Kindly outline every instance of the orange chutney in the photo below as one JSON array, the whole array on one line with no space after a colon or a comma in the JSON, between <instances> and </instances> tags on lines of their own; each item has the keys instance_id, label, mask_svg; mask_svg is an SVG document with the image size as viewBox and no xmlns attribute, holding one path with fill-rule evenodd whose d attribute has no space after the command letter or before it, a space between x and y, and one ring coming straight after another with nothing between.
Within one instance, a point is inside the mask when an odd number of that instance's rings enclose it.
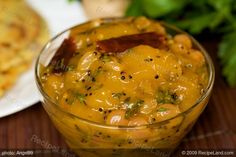
<instances>
[{"instance_id":1,"label":"orange chutney","mask_svg":"<svg viewBox=\"0 0 236 157\"><path fill-rule=\"evenodd\" d=\"M171 119L191 108L203 94L209 81L209 74L205 58L202 52L194 45L191 37L184 33L171 35L160 22L150 20L144 17L138 17L136 18L127 18L105 22L98 20L93 21L78 27L72 28L68 37L59 48L49 64L40 66L40 79L44 91L60 109L85 121L94 123L94 125L90 125L70 117L63 116L63 113L57 112L49 105L45 105L45 107L57 127L66 138L69 145L73 148L88 148L92 147L101 148L136 148L141 146L145 148L170 148L175 146L191 127L203 109L207 101L206 99L191 113ZM114 129L110 130L109 127L118 126L117 128L128 127L145 127L141 129L125 130ZM158 127L146 127L149 125L154 125L158 122ZM160 122L166 122L161 125ZM106 127L99 127L103 125Z\"/></svg>"}]
</instances>

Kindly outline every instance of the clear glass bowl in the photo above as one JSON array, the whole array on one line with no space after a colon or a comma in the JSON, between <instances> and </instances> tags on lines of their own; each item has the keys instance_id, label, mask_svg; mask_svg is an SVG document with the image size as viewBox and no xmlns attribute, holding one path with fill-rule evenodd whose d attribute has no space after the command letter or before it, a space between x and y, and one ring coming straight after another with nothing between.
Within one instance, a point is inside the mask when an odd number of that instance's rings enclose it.
<instances>
[{"instance_id":1,"label":"clear glass bowl","mask_svg":"<svg viewBox=\"0 0 236 157\"><path fill-rule=\"evenodd\" d=\"M82 157L95 156L142 156L146 155L151 156L159 156L161 153L167 156L176 148L183 138L191 129L197 119L204 109L208 102L213 86L215 74L214 67L211 59L204 49L195 39L190 36L194 47L202 52L206 60L209 76L209 82L201 97L187 110L174 117L164 121L146 125L130 127L132 126L123 127L125 126L113 126L101 124L87 120L72 114L65 111L50 98L45 91L42 86L39 74L40 70L41 64L47 64L49 58L61 44L64 39L68 37L68 35L72 29L76 29L78 33L86 30L86 28L92 28L103 23L107 23L115 21L124 20L123 18L108 18L106 19L99 19L78 25L65 31L55 37L45 46L37 60L35 72L38 88L42 96L43 107L46 110L52 121L58 130L63 136L69 147ZM162 23L166 30L170 35L173 35L181 33L185 33L177 28L168 24Z\"/></svg>"}]
</instances>

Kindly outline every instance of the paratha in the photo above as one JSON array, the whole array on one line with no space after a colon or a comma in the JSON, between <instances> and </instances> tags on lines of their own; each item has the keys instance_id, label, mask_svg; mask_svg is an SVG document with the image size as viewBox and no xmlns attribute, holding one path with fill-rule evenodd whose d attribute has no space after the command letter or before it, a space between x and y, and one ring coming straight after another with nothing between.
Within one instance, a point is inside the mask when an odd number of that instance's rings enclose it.
<instances>
[{"instance_id":1,"label":"paratha","mask_svg":"<svg viewBox=\"0 0 236 157\"><path fill-rule=\"evenodd\" d=\"M30 67L32 61L46 42L49 36L48 30L45 23L41 17L33 10L22 0L5 0L0 2L0 97L14 84L19 76Z\"/></svg>"}]
</instances>

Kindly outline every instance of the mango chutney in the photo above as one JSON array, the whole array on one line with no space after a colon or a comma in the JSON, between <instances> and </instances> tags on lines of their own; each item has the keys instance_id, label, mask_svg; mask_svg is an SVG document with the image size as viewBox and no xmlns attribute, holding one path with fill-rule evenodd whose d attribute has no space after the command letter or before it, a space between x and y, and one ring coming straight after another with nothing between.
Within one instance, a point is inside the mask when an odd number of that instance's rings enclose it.
<instances>
[{"instance_id":1,"label":"mango chutney","mask_svg":"<svg viewBox=\"0 0 236 157\"><path fill-rule=\"evenodd\" d=\"M57 128L65 138L69 146L81 155L81 149L87 149L90 156L102 156L106 152L96 152L89 149L120 149L120 156L125 156L124 149L150 149L175 148L186 134L190 130L207 103L210 95L214 79L214 69L210 58L201 46L191 37L185 33L171 26L142 17L131 17L127 18L99 19L74 27L54 38L45 48L38 59L36 73L38 86L43 96L44 107Z\"/></svg>"}]
</instances>

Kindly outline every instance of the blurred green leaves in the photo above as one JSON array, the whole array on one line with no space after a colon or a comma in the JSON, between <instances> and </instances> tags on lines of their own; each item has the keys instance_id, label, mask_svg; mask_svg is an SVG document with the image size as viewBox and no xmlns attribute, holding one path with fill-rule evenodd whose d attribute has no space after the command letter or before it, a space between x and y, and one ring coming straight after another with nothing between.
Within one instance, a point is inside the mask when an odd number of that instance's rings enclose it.
<instances>
[{"instance_id":1,"label":"blurred green leaves","mask_svg":"<svg viewBox=\"0 0 236 157\"><path fill-rule=\"evenodd\" d=\"M186 0L154 0L144 0L146 1L141 1L143 2L142 4L145 12L151 17L159 17L175 11L179 11L185 6L186 2Z\"/></svg>"},{"instance_id":2,"label":"blurred green leaves","mask_svg":"<svg viewBox=\"0 0 236 157\"><path fill-rule=\"evenodd\" d=\"M228 82L230 86L236 86L236 31L233 32L225 35L222 42L221 43L219 48L219 52L218 55L221 60L221 64L223 65L223 70L222 72L225 77L226 75L227 82Z\"/></svg>"},{"instance_id":3,"label":"blurred green leaves","mask_svg":"<svg viewBox=\"0 0 236 157\"><path fill-rule=\"evenodd\" d=\"M126 15L130 16L134 16L145 15L149 17L154 18L162 16L174 11L178 11L184 7L186 3L187 0L177 0L179 1L173 0L133 0L132 4L131 4L126 13Z\"/></svg>"},{"instance_id":4,"label":"blurred green leaves","mask_svg":"<svg viewBox=\"0 0 236 157\"><path fill-rule=\"evenodd\" d=\"M133 1L127 10L126 13L127 16L139 16L144 15L143 8L142 9L142 4L143 0L133 0Z\"/></svg>"},{"instance_id":5,"label":"blurred green leaves","mask_svg":"<svg viewBox=\"0 0 236 157\"><path fill-rule=\"evenodd\" d=\"M173 0L133 0L126 12L126 16L138 16L143 15L148 17L166 21L175 25L193 34L199 34L206 31L213 33L222 34L223 38L222 42L220 43L218 55L221 62L222 68L222 73L225 77L230 86L236 86L236 0Z\"/></svg>"}]
</instances>

